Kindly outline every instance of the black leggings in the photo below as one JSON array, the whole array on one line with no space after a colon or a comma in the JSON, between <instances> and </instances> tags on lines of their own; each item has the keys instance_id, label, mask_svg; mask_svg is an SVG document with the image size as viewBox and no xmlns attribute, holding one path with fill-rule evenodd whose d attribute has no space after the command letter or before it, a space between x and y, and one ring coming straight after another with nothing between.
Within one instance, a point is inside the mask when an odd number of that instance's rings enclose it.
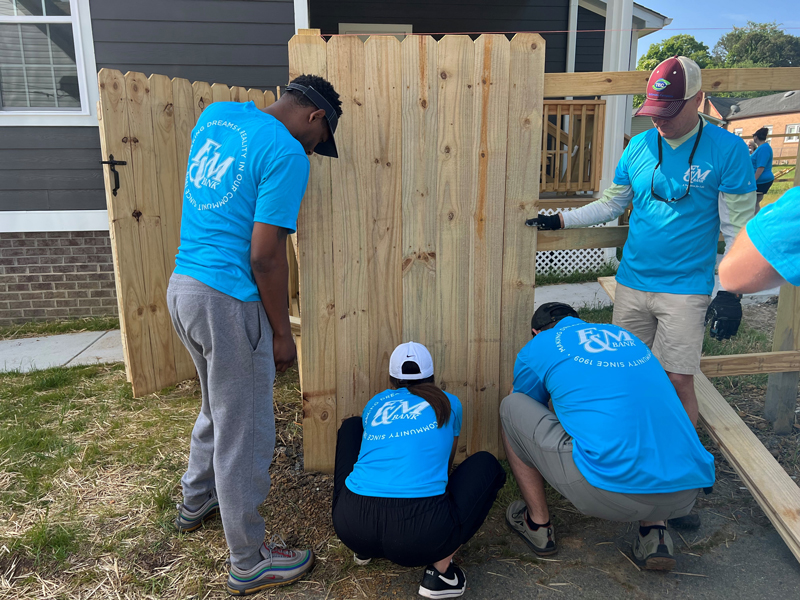
<instances>
[{"instance_id":1,"label":"black leggings","mask_svg":"<svg viewBox=\"0 0 800 600\"><path fill-rule=\"evenodd\" d=\"M495 457L487 452L479 452L469 457L451 474L444 495L423 498L392 498L361 496L351 491L345 484L345 480L353 470L359 454L363 432L362 420L358 417L352 417L344 421L338 433L336 452L332 517L335 531L343 543L359 555L374 558L386 558L399 565L413 567L428 565L443 559L452 554L475 534L484 521L506 479L506 473Z\"/></svg>"}]
</instances>

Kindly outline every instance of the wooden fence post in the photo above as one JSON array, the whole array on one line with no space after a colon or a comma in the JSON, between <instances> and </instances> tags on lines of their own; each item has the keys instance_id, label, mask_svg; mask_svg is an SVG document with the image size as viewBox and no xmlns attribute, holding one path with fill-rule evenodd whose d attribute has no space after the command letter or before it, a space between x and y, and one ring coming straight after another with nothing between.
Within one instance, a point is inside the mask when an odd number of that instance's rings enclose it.
<instances>
[{"instance_id":1,"label":"wooden fence post","mask_svg":"<svg viewBox=\"0 0 800 600\"><path fill-rule=\"evenodd\" d=\"M775 373L770 375L765 401L765 418L771 421L775 432L782 435L791 433L794 425L798 385L800 378L800 372ZM800 288L785 284L780 291L775 329L773 339L773 352L789 350L800 350ZM800 170L795 169L794 186L800 186Z\"/></svg>"}]
</instances>

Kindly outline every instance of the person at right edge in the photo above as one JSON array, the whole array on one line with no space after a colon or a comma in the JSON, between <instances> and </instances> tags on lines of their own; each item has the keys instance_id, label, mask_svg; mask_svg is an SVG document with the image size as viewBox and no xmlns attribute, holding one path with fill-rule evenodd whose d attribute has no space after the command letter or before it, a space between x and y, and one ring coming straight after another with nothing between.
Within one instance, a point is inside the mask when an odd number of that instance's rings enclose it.
<instances>
[{"instance_id":1,"label":"person at right edge","mask_svg":"<svg viewBox=\"0 0 800 600\"><path fill-rule=\"evenodd\" d=\"M600 199L575 210L551 216L541 214L525 223L545 230L585 227L614 220L633 202L628 235L618 273L613 323L631 332L648 345L666 371L693 425L698 421L698 407L693 378L699 371L705 324L711 323L710 336L724 341L737 333L742 317L741 297L721 289L710 304L720 229L729 250L737 233L755 213L756 185L747 146L738 137L704 120L698 113L703 98L700 67L688 57L676 56L661 62L648 79L646 99L636 116L650 116L655 127L632 138L618 163L613 182ZM701 524L697 514L670 521L673 527L695 528Z\"/></svg>"}]
</instances>

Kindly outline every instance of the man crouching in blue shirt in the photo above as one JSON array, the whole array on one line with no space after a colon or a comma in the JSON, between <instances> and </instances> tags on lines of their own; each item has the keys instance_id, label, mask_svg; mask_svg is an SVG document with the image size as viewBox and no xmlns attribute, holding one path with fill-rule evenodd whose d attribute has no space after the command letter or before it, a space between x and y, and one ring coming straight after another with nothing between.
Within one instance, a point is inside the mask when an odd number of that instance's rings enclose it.
<instances>
[{"instance_id":1,"label":"man crouching in blue shirt","mask_svg":"<svg viewBox=\"0 0 800 600\"><path fill-rule=\"evenodd\" d=\"M500 410L505 451L524 499L511 503L505 516L509 525L540 556L558 552L545 495L545 480L585 515L621 522L640 521L640 527L632 550L637 563L647 569L670 570L674 568L673 544L664 521L690 513L700 489L714 485L714 457L703 448L667 374L644 343L624 329L614 325L585 323L566 303L547 303L536 309L531 322L533 338L519 353L515 364L513 392L503 400ZM551 399L555 414L548 409L547 401Z\"/></svg>"},{"instance_id":2,"label":"man crouching in blue shirt","mask_svg":"<svg viewBox=\"0 0 800 600\"><path fill-rule=\"evenodd\" d=\"M287 308L288 271L285 237L295 231L299 208L309 179L309 154L337 157L334 135L342 111L339 97L329 82L313 74L294 78L279 101L262 110L253 103L217 102L205 109L194 128L185 184L179 251L167 295L169 311L177 333L191 355L200 380L203 401L192 433L187 472L182 477L183 498L175 523L180 532L197 530L205 519L219 512L231 560L227 589L232 595L245 595L296 581L312 568L314 557L310 550L294 550L264 541L265 524L257 509L270 491L269 469L276 440L272 391L276 371L286 371L297 358Z\"/></svg>"}]
</instances>

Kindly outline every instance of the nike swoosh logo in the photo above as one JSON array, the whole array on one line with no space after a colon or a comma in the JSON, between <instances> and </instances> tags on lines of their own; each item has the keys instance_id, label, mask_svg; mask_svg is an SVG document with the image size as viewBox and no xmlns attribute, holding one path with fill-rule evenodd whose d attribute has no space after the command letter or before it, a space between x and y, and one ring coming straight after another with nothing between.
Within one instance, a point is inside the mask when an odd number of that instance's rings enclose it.
<instances>
[{"instance_id":1,"label":"nike swoosh logo","mask_svg":"<svg viewBox=\"0 0 800 600\"><path fill-rule=\"evenodd\" d=\"M458 581L458 578L455 574L452 579L452 580L449 579L440 574L439 577L440 579L449 585L453 586L457 585Z\"/></svg>"}]
</instances>

